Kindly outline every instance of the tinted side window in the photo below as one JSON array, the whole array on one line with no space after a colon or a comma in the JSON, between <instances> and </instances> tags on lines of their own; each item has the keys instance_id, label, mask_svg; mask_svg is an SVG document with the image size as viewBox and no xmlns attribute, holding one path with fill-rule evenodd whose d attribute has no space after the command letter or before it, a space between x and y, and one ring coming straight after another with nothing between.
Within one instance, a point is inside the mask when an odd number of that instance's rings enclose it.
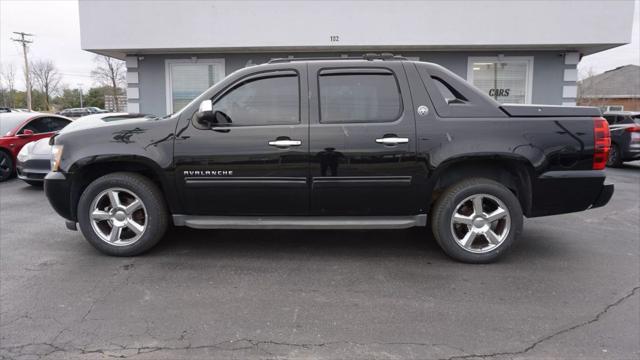
<instances>
[{"instance_id":1,"label":"tinted side window","mask_svg":"<svg viewBox=\"0 0 640 360\"><path fill-rule=\"evenodd\" d=\"M262 77L257 79L250 79L238 85L215 102L212 110L223 112L231 126L294 124L299 123L299 81L297 75L285 75L283 76Z\"/></svg>"},{"instance_id":2,"label":"tinted side window","mask_svg":"<svg viewBox=\"0 0 640 360\"><path fill-rule=\"evenodd\" d=\"M48 118L39 118L29 122L28 124L24 126L20 133L22 133L27 129L32 131L37 134L38 133L44 133L49 132Z\"/></svg>"},{"instance_id":3,"label":"tinted side window","mask_svg":"<svg viewBox=\"0 0 640 360\"><path fill-rule=\"evenodd\" d=\"M53 117L52 117L47 119L49 119L48 127L49 125L49 131L58 131L65 127L70 122L64 119Z\"/></svg>"},{"instance_id":4,"label":"tinted side window","mask_svg":"<svg viewBox=\"0 0 640 360\"><path fill-rule=\"evenodd\" d=\"M332 71L320 72L319 79L320 121L326 123L369 122L388 122L395 121L400 115L402 108L399 86L393 73L385 71L367 73L363 72L346 72L338 73Z\"/></svg>"}]
</instances>

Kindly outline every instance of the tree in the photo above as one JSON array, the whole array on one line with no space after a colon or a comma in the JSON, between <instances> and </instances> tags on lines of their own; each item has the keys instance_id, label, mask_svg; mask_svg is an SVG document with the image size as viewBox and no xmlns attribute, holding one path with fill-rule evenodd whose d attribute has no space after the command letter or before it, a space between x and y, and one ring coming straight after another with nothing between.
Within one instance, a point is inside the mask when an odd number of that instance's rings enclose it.
<instances>
[{"instance_id":1,"label":"tree","mask_svg":"<svg viewBox=\"0 0 640 360\"><path fill-rule=\"evenodd\" d=\"M31 63L31 70L33 81L44 97L44 106L45 110L49 110L50 106L50 99L53 94L58 92L61 79L61 76L54 64L51 60L38 60Z\"/></svg>"},{"instance_id":2,"label":"tree","mask_svg":"<svg viewBox=\"0 0 640 360\"><path fill-rule=\"evenodd\" d=\"M577 100L576 98L577 105L586 106L600 106L598 99L592 95L599 93L599 83L594 78L596 74L594 70L591 67L585 71L587 72L581 72L580 77L582 79L577 82Z\"/></svg>"},{"instance_id":3,"label":"tree","mask_svg":"<svg viewBox=\"0 0 640 360\"><path fill-rule=\"evenodd\" d=\"M61 94L53 100L53 103L57 105L61 109L71 108L75 108L80 107L80 93L78 89L70 89L65 87L61 92Z\"/></svg>"},{"instance_id":4,"label":"tree","mask_svg":"<svg viewBox=\"0 0 640 360\"><path fill-rule=\"evenodd\" d=\"M91 75L95 81L101 85L109 87L115 100L119 92L118 89L120 85L124 85L125 81L126 68L124 61L113 58L107 56L97 55L94 60L97 65L91 73ZM120 111L116 100L116 111Z\"/></svg>"},{"instance_id":5,"label":"tree","mask_svg":"<svg viewBox=\"0 0 640 360\"><path fill-rule=\"evenodd\" d=\"M14 99L15 93L15 68L11 62L3 70L0 74L0 79L2 84L5 91L4 98L4 105L10 107L15 107L15 103Z\"/></svg>"}]
</instances>

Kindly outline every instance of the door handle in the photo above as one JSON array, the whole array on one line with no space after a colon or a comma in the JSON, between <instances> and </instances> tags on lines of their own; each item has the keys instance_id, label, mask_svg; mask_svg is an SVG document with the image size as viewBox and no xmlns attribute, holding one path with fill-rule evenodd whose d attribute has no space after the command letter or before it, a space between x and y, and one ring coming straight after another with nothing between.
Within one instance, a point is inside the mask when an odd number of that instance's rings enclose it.
<instances>
[{"instance_id":1,"label":"door handle","mask_svg":"<svg viewBox=\"0 0 640 360\"><path fill-rule=\"evenodd\" d=\"M277 147L282 148L287 148L293 146L300 146L302 141L298 140L284 139L280 139L278 140L270 141L269 140L268 145Z\"/></svg>"},{"instance_id":2,"label":"door handle","mask_svg":"<svg viewBox=\"0 0 640 360\"><path fill-rule=\"evenodd\" d=\"M388 146L391 146L399 144L405 144L409 142L409 138L395 137L397 136L392 136L390 137L385 137L376 139L376 143L381 144Z\"/></svg>"}]
</instances>

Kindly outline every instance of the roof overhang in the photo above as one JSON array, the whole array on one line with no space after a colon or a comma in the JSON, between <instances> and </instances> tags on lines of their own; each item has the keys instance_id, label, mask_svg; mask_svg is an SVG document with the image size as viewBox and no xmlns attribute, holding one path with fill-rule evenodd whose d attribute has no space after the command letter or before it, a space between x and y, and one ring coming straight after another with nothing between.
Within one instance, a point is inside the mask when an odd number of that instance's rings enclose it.
<instances>
[{"instance_id":1,"label":"roof overhang","mask_svg":"<svg viewBox=\"0 0 640 360\"><path fill-rule=\"evenodd\" d=\"M355 45L333 46L276 46L266 47L262 46L248 47L205 47L199 48L195 47L187 48L129 48L107 49L83 49L90 52L124 60L127 55L178 54L198 54L213 53L217 54L232 53L293 53L326 52L388 52L395 53L420 51L421 52L440 52L444 51L455 52L473 52L528 51L547 51L578 52L584 56L624 45L624 43L616 44L569 44L565 45L551 44L533 44L523 45L519 44L495 46L491 45L453 46L441 45L437 46L395 45L381 45L365 46Z\"/></svg>"}]
</instances>

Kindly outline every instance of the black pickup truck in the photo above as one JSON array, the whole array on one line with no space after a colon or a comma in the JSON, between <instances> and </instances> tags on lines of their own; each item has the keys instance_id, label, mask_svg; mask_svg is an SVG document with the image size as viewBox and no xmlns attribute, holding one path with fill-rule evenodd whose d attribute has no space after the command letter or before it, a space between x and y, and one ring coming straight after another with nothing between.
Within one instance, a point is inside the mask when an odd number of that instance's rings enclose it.
<instances>
[{"instance_id":1,"label":"black pickup truck","mask_svg":"<svg viewBox=\"0 0 640 360\"><path fill-rule=\"evenodd\" d=\"M605 185L605 165L610 144L608 125L597 108L526 105L500 105L450 71L436 64L412 61L399 57L367 55L361 58L281 59L235 71L172 116L108 121L100 119L70 124L52 139L52 169L45 179L46 195L56 211L67 220L67 227L75 230L78 223L86 239L101 252L118 256L133 256L154 247L170 224L203 229L393 229L430 226L443 251L457 260L474 263L492 262L509 249L522 230L523 218L581 211L605 205L613 194L613 185Z\"/></svg>"}]
</instances>

